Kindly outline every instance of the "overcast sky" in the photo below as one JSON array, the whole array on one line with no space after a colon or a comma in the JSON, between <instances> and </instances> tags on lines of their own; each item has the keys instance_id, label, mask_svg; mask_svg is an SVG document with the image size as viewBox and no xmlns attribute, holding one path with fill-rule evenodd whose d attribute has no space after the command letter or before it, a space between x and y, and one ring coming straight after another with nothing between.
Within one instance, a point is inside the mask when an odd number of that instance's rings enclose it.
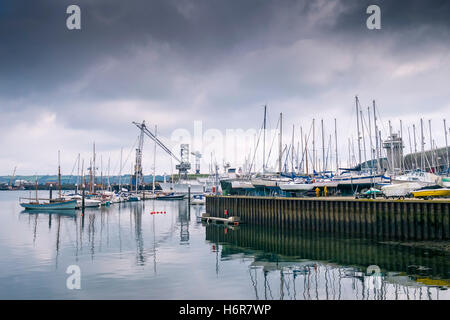
<instances>
[{"instance_id":1,"label":"overcast sky","mask_svg":"<svg viewBox=\"0 0 450 320\"><path fill-rule=\"evenodd\" d=\"M124 147L123 159L129 158L124 171L129 172L134 154L130 153L139 131L130 122L146 120L149 127L156 125L165 142L178 153L176 143L170 139L176 129L194 130L194 120L202 121L203 130L216 129L225 134L226 129L258 129L262 124L263 105L267 103L270 127L274 130L280 111L284 114L285 143L290 144L292 125L309 131L312 119L324 119L326 136L334 131L334 117L338 122L339 148L343 164L347 162L347 138L356 135L354 99L357 94L365 111L375 98L384 126L391 119L395 130L399 130L399 119L403 120L405 138L409 126L424 118L427 147L429 147L428 120L432 118L433 136L438 146L444 146L443 118L450 120L450 1L350 1L188 0L134 1L112 0L41 0L37 1L1 0L0 5L0 174L11 174L15 165L19 174L54 174L60 149L63 174L71 174L78 152L88 163L94 140L97 148L97 159L103 156L104 168L111 157L111 174L117 174L121 147ZM81 7L81 30L68 30L66 26L66 9L72 3ZM381 30L368 30L366 9L372 3L381 7ZM147 139L144 146L144 174L151 173L154 145ZM243 165L232 151L216 150L216 159L221 165L223 156L235 166ZM170 172L170 159L160 149L158 153L157 172ZM203 146L202 171L207 173L211 150ZM251 146L245 145L235 150L248 156ZM406 139L406 152L410 149Z\"/></svg>"}]
</instances>

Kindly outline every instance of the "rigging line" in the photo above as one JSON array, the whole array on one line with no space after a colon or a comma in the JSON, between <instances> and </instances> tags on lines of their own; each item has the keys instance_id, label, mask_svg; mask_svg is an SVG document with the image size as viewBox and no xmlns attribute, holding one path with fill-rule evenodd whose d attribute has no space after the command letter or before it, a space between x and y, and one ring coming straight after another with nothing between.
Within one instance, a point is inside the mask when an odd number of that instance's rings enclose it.
<instances>
[{"instance_id":1,"label":"rigging line","mask_svg":"<svg viewBox=\"0 0 450 320\"><path fill-rule=\"evenodd\" d=\"M267 160L266 164L267 163L269 162L272 149L275 139L277 135L276 132L273 136L272 142L270 147L269 152L267 159ZM276 125L275 131L279 128L279 124L280 120L277 121L277 127Z\"/></svg>"},{"instance_id":2,"label":"rigging line","mask_svg":"<svg viewBox=\"0 0 450 320\"><path fill-rule=\"evenodd\" d=\"M378 119L382 126L383 132L384 133L386 134L388 131L385 126L384 122L383 122L380 114L379 109L380 108L376 107L376 111L378 115Z\"/></svg>"},{"instance_id":3,"label":"rigging line","mask_svg":"<svg viewBox=\"0 0 450 320\"><path fill-rule=\"evenodd\" d=\"M124 163L123 163L121 168L120 169L121 172L122 170L126 165L129 158L131 154L135 148L136 145L139 139L139 135L138 134L137 138L129 152L127 158L126 158Z\"/></svg>"},{"instance_id":4,"label":"rigging line","mask_svg":"<svg viewBox=\"0 0 450 320\"><path fill-rule=\"evenodd\" d=\"M304 158L305 158L304 156L307 150L307 145L309 141L310 136L312 131L312 124L311 124L307 139L303 150L302 151L302 160L300 164L301 167L303 167ZM302 138L303 140L303 137Z\"/></svg>"},{"instance_id":5,"label":"rigging line","mask_svg":"<svg viewBox=\"0 0 450 320\"><path fill-rule=\"evenodd\" d=\"M253 166L254 160L255 162L256 153L259 143L262 131L263 131L263 125L260 130L257 142L254 153L252 162L251 162L249 170L249 176L251 176L251 171Z\"/></svg>"}]
</instances>

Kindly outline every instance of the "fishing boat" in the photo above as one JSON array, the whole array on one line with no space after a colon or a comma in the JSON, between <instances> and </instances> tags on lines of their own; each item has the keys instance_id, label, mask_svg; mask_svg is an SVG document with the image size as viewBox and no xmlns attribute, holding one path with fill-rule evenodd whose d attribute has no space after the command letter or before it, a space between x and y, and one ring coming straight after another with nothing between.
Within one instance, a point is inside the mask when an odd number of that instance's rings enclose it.
<instances>
[{"instance_id":1,"label":"fishing boat","mask_svg":"<svg viewBox=\"0 0 450 320\"><path fill-rule=\"evenodd\" d=\"M36 198L20 198L19 201L21 206L27 210L52 210L71 209L71 210L75 209L77 204L77 200L56 200Z\"/></svg>"}]
</instances>

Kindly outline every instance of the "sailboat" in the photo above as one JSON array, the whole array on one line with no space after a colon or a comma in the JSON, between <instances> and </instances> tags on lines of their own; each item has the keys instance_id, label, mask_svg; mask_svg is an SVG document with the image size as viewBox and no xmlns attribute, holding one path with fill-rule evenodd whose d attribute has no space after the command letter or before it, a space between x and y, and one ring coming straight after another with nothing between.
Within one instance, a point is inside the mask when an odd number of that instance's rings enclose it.
<instances>
[{"instance_id":1,"label":"sailboat","mask_svg":"<svg viewBox=\"0 0 450 320\"><path fill-rule=\"evenodd\" d=\"M56 210L67 209L71 210L75 209L77 204L77 200L71 199L66 201L61 195L61 175L59 162L59 151L58 154L58 175L59 197L56 199L47 199L38 197L38 181L36 176L35 189L35 198L22 198L24 197L19 198L20 205L27 210Z\"/></svg>"}]
</instances>

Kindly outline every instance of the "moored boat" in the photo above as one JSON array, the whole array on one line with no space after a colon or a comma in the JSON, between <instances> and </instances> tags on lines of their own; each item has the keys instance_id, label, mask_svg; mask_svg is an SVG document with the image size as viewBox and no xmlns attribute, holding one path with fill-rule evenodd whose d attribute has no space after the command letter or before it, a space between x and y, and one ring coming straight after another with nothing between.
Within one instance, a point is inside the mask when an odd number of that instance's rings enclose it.
<instances>
[{"instance_id":1,"label":"moored boat","mask_svg":"<svg viewBox=\"0 0 450 320\"><path fill-rule=\"evenodd\" d=\"M169 194L167 195L160 195L154 199L157 200L182 200L184 199L186 195L182 194L181 195L173 194Z\"/></svg>"},{"instance_id":2,"label":"moored boat","mask_svg":"<svg viewBox=\"0 0 450 320\"><path fill-rule=\"evenodd\" d=\"M441 188L439 189L425 189L413 191L411 192L415 198L423 198L430 199L436 197L450 197L450 189L448 188Z\"/></svg>"},{"instance_id":3,"label":"moored boat","mask_svg":"<svg viewBox=\"0 0 450 320\"><path fill-rule=\"evenodd\" d=\"M193 195L191 198L190 203L194 205L202 205L206 203L206 197L204 195L200 194L201 195Z\"/></svg>"},{"instance_id":4,"label":"moored boat","mask_svg":"<svg viewBox=\"0 0 450 320\"><path fill-rule=\"evenodd\" d=\"M63 200L53 201L50 199L23 198L19 199L19 200L22 207L28 210L43 210L41 209L49 210L74 209L76 208L77 200ZM22 200L30 200L27 202L22 202Z\"/></svg>"}]
</instances>

